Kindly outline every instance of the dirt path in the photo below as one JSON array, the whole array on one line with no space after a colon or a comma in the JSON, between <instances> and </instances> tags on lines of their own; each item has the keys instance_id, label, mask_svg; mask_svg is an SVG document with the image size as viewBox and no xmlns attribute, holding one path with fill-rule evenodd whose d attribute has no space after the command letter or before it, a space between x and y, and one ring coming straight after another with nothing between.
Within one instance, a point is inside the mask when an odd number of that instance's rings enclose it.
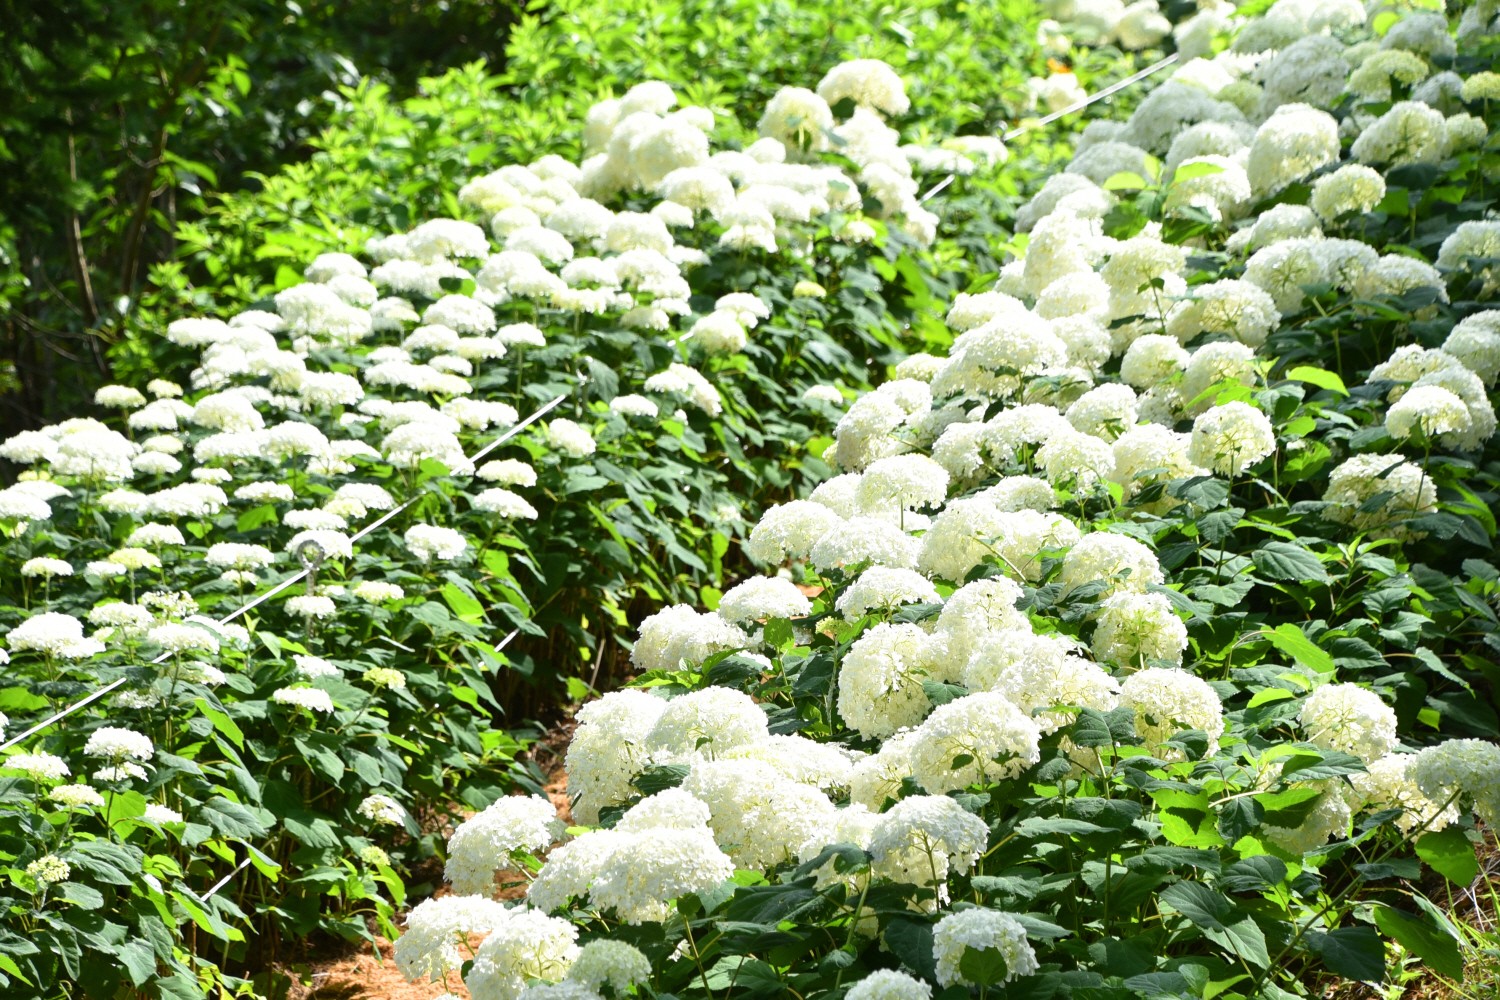
<instances>
[{"instance_id":1,"label":"dirt path","mask_svg":"<svg viewBox=\"0 0 1500 1000\"><path fill-rule=\"evenodd\" d=\"M432 1000L444 992L444 984L407 981L394 963L392 942L380 935L375 945L312 960L293 967L282 967L281 972L290 980L285 1000ZM567 777L562 763L574 724L570 720L556 728L533 749L534 758L549 778L544 790L565 822L572 822L566 789ZM448 989L455 996L468 1000L469 994L455 973L450 979ZM499 898L519 898L524 890L519 886L500 892ZM475 935L470 946L477 947L483 936ZM403 914L397 918L398 927L404 920Z\"/></svg>"}]
</instances>

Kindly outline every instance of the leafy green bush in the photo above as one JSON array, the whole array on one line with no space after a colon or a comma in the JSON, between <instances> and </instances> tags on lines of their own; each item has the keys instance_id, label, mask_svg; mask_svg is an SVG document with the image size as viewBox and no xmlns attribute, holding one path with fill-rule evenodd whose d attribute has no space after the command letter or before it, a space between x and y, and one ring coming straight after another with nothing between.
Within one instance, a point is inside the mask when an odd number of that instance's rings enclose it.
<instances>
[{"instance_id":1,"label":"leafy green bush","mask_svg":"<svg viewBox=\"0 0 1500 1000\"><path fill-rule=\"evenodd\" d=\"M915 178L897 134L866 109L815 140L839 145L822 163L772 140L729 146L711 166L701 110L665 115L672 94L661 84L634 90L636 122L704 147L682 162L675 188L686 203L663 201L654 184L630 178L661 163L648 147L612 167L627 179L591 189L615 207L583 201L580 169L553 156L469 183L452 203L459 212L494 222L502 254L478 224L441 218L369 242L373 271L350 255L322 254L307 269L305 282L285 267L274 275L279 291L228 321L179 316L142 374L141 390L111 385L95 394L109 421L74 419L0 444L0 455L28 468L1 506L14 603L5 608L11 681L0 692L13 744L41 719L40 741L0 762L9 922L0 931L1 974L40 995L94 983L103 992L142 988L189 996L194 990L237 989L236 974L315 931L355 938L392 932L403 878L460 809L482 809L527 776L515 766L518 737L485 725L491 712L519 724L527 705L611 679L601 646L624 633L632 602L717 596L744 497L780 496L826 468L817 458L844 396L802 391L834 380L853 390L911 349L946 339L933 305L965 280L953 243L937 242L917 180L949 168L970 174L933 199L978 216L1015 189L981 168L999 145L911 146ZM549 653L504 651L521 634L550 642ZM143 376L187 370L187 387ZM54 711L85 708L49 728Z\"/></svg>"},{"instance_id":2,"label":"leafy green bush","mask_svg":"<svg viewBox=\"0 0 1500 1000\"><path fill-rule=\"evenodd\" d=\"M1500 224L1488 216L1500 156L1494 11L1434 12L1280 4L1232 23L1208 9L1180 28L1185 63L1126 119L1085 133L1072 164L1017 213L1017 251L991 290L953 298L947 358L913 358L847 408L823 457L843 473L762 515L744 548L767 571L693 607L671 606L644 620L632 652L637 684L584 705L567 760L574 826L558 845L551 802L510 797L464 822L447 846L455 894L419 904L396 951L411 979L462 979L478 999L608 995L928 997L1285 997L1323 995L1335 980L1399 983L1407 961L1461 980L1464 958L1454 920L1420 890L1426 867L1458 888L1476 879L1475 848L1500 820L1500 721L1497 717L1496 419L1490 390L1500 372ZM525 886L524 905L493 899L494 879ZM454 945L487 935L466 958Z\"/></svg>"},{"instance_id":3,"label":"leafy green bush","mask_svg":"<svg viewBox=\"0 0 1500 1000\"><path fill-rule=\"evenodd\" d=\"M200 10L156 0L122 6L95 2L70 4L65 17L37 6L14 10L0 45L0 255L0 327L5 341L0 380L8 409L6 431L76 411L109 375L105 350L133 324L141 297L152 295L148 271L179 253L177 227L199 222L213 194L240 191L250 185L250 176L300 159L337 104L336 91L368 77L409 95L419 77L450 66L453 51L499 65L508 28L519 12L508 6L474 0L440 4L283 4L228 1ZM90 373L76 382L60 374Z\"/></svg>"}]
</instances>

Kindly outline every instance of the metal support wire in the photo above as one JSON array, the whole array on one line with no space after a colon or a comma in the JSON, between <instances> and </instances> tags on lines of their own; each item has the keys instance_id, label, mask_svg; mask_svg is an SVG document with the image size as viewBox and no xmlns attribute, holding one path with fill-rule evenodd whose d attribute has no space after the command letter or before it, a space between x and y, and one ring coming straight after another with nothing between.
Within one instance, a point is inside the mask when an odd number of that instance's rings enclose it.
<instances>
[{"instance_id":1,"label":"metal support wire","mask_svg":"<svg viewBox=\"0 0 1500 1000\"><path fill-rule=\"evenodd\" d=\"M0 744L0 753L53 725L64 718L104 697L125 683L130 678L121 677ZM494 440L481 447L470 459L474 462L478 461L553 410L569 397L565 392L550 400ZM306 578L313 572L316 564L305 562L303 568L267 591L217 621L220 625L229 623ZM416 498L409 498L363 528L351 537L351 543L358 541L388 522L410 506ZM170 654L164 652L149 662L153 665L160 664L169 658ZM506 641L514 637L514 632Z\"/></svg>"},{"instance_id":2,"label":"metal support wire","mask_svg":"<svg viewBox=\"0 0 1500 1000\"><path fill-rule=\"evenodd\" d=\"M1129 86L1154 74L1179 60L1179 54L1175 53L1071 105L1038 119L1026 121L1021 125L1004 133L1001 137L1004 142L1008 143L1029 131L1042 127L1115 94ZM953 183L957 179L957 174L950 174L921 197L920 202L924 203Z\"/></svg>"}]
</instances>

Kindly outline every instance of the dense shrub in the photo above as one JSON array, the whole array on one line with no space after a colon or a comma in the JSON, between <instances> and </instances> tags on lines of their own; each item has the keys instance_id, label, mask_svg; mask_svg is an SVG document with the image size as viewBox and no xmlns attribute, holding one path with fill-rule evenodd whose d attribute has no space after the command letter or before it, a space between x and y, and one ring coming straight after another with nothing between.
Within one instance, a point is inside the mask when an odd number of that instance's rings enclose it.
<instances>
[{"instance_id":1,"label":"dense shrub","mask_svg":"<svg viewBox=\"0 0 1500 1000\"><path fill-rule=\"evenodd\" d=\"M293 4L228 0L203 7L149 0L125 5L90 2L68 4L66 15L39 5L18 5L9 11L0 49L0 261L0 384L7 432L76 411L109 375L105 349L137 321L140 299L153 294L148 271L179 252L178 226L199 222L213 194L244 190L252 175L301 159L339 101L337 91L367 78L409 95L420 78L462 61L486 59L498 67L515 8L490 2Z\"/></svg>"},{"instance_id":2,"label":"dense shrub","mask_svg":"<svg viewBox=\"0 0 1500 1000\"><path fill-rule=\"evenodd\" d=\"M841 471L808 496L765 511L745 548L766 569L704 605L667 607L643 622L633 653L639 683L584 705L568 756L573 835L555 847L551 803L510 797L463 824L448 845L453 894L416 907L396 957L412 979L462 977L476 998L641 995L1056 996L1320 996L1329 979L1400 983L1407 961L1462 978L1461 931L1416 888L1425 866L1459 887L1476 877L1475 845L1500 818L1500 745L1496 744L1495 414L1489 392L1500 366L1494 274L1500 225L1488 217L1499 160L1492 7L1461 14L1284 2L1240 21L1208 9L1178 30L1186 61L1127 118L1089 127L1073 160L1016 217L1029 238L991 290L953 299L947 357L911 359L848 407L824 456ZM523 904L494 902L495 878L527 886ZM456 944L487 935L468 957Z\"/></svg>"},{"instance_id":3,"label":"dense shrub","mask_svg":"<svg viewBox=\"0 0 1500 1000\"><path fill-rule=\"evenodd\" d=\"M166 324L150 380L102 387L94 402L107 419L79 418L7 439L0 454L29 471L4 492L12 681L0 694L12 733L89 694L103 697L6 760L2 792L16 922L3 930L4 975L43 992L80 981L104 992L135 987L188 995L317 930L357 938L385 928L404 895L401 872L434 852L434 834L453 811L484 808L516 781L516 737L484 724L490 713L518 724L528 677L549 697L585 691L578 668L600 682L601 643L624 631L630 601L716 597L745 500L780 494L827 470L818 458L843 399L894 360L947 339L932 308L995 259L963 260L918 198L922 180L965 174L930 203L984 217L1016 194L993 170L1005 151L996 139L907 145L875 112L830 93L826 126L796 139L800 116L768 117L765 138L677 102L667 85L651 82L596 110L590 127L655 133L657 144L607 141L611 157L580 168L554 155L472 179L451 205L488 225L443 218L366 242L367 261L324 252L298 277L281 269L277 294L224 320L181 316ZM899 115L907 98L894 71L866 61L851 72L877 75L882 108ZM528 634L551 642L548 654L507 655L507 644ZM965 237L980 246L1010 234L976 223Z\"/></svg>"}]
</instances>

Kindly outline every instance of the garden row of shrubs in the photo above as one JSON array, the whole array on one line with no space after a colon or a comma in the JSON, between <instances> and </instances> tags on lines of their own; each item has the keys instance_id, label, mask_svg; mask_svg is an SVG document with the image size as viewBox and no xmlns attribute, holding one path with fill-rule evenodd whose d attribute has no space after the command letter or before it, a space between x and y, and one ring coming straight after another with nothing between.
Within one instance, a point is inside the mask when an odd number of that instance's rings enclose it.
<instances>
[{"instance_id":1,"label":"garden row of shrubs","mask_svg":"<svg viewBox=\"0 0 1500 1000\"><path fill-rule=\"evenodd\" d=\"M1077 79L1045 80L1047 52L1069 54L1105 81L1135 68L1117 49L1072 50L1019 5L999 6L967 63L940 6L841 24L787 87L761 78L758 64L790 72L764 40L744 50L721 100L634 77L626 11L554 11L550 27L527 21L513 39L508 74L555 61L559 27L571 17L610 47L575 55L616 98L594 103L585 89L516 88L469 67L400 104L379 86L355 91L319 155L177 233L189 255L161 268L114 360L122 379L95 392L93 412L0 442L17 482L0 491L6 589L0 778L0 977L22 995L193 995L250 988L242 979L313 935L394 936L413 866L440 854L447 823L543 778L522 756L528 718L618 679L642 603L715 600L743 572L744 510L806 491L831 472L823 456L847 400L907 355L948 343L940 313L957 292L992 281L1028 185L1063 148L1062 126L1011 152L992 136L998 109L1067 103ZM889 64L845 56L897 48L911 65L940 45L948 62L911 88ZM829 15L795 10L786 31L823 31ZM529 166L499 164L520 147L534 152ZM551 134L558 113L575 115L565 136ZM686 61L664 77L695 78Z\"/></svg>"}]
</instances>

